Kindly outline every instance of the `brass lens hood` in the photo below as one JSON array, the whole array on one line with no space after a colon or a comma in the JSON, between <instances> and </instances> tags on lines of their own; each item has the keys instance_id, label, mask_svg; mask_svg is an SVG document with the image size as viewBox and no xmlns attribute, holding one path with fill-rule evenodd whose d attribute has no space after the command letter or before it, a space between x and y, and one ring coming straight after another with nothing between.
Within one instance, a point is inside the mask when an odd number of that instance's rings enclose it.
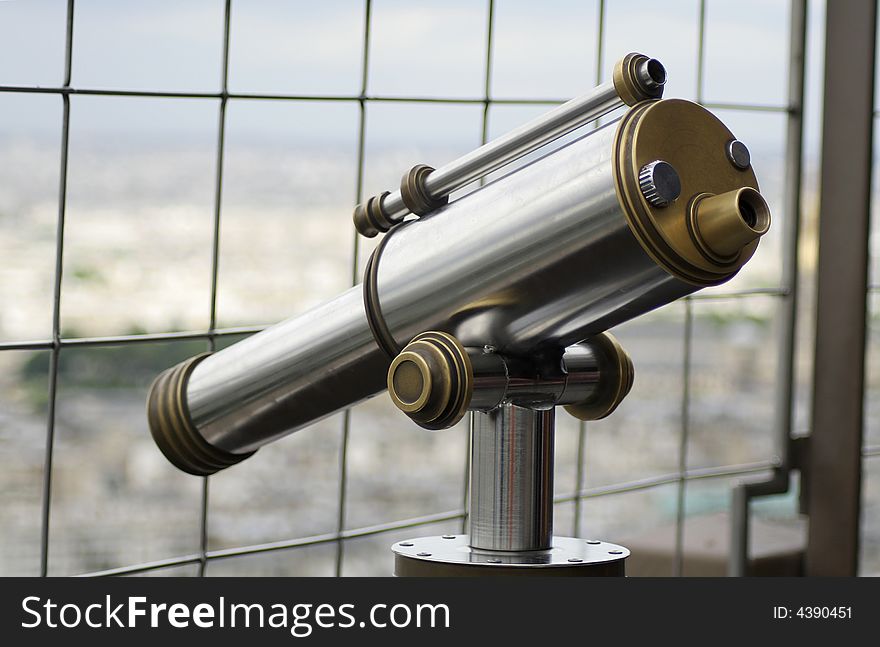
<instances>
[{"instance_id":1,"label":"brass lens hood","mask_svg":"<svg viewBox=\"0 0 880 647\"><path fill-rule=\"evenodd\" d=\"M147 401L147 416L152 437L161 451L170 462L183 471L197 476L208 476L248 458L253 452L239 454L225 451L210 444L201 436L191 420L186 399L186 387L189 377L198 363L207 357L209 352L193 357L161 373L152 384Z\"/></svg>"}]
</instances>

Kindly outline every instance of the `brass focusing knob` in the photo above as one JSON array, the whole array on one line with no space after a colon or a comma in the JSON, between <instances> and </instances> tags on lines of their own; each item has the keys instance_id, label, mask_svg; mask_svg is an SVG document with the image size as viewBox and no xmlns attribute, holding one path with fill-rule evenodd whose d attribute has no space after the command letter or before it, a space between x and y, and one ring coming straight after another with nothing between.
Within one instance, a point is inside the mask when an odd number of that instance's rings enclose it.
<instances>
[{"instance_id":1,"label":"brass focusing knob","mask_svg":"<svg viewBox=\"0 0 880 647\"><path fill-rule=\"evenodd\" d=\"M589 340L589 345L597 356L599 367L599 383L594 393L585 401L565 406L565 410L574 417L586 421L599 420L611 414L629 393L634 381L634 369L632 360L613 335L606 332L595 336Z\"/></svg>"},{"instance_id":2,"label":"brass focusing knob","mask_svg":"<svg viewBox=\"0 0 880 647\"><path fill-rule=\"evenodd\" d=\"M639 174L639 184L643 195L650 204L659 208L666 207L680 196L681 190L681 184L680 179L674 167L670 164L662 160L656 160L643 166Z\"/></svg>"},{"instance_id":3,"label":"brass focusing knob","mask_svg":"<svg viewBox=\"0 0 880 647\"><path fill-rule=\"evenodd\" d=\"M469 406L473 392L473 369L466 351L456 338L446 333L433 331L420 334L411 341L392 362L388 370L387 383L389 393L395 405L421 427L431 430L445 429L453 426L459 422Z\"/></svg>"}]
</instances>

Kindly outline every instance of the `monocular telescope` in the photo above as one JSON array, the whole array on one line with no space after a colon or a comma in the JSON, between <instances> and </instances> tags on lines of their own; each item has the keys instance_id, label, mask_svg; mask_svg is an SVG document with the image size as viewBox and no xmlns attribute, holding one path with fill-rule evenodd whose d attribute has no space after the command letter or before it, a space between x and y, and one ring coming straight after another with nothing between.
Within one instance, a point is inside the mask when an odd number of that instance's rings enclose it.
<instances>
[{"instance_id":1,"label":"monocular telescope","mask_svg":"<svg viewBox=\"0 0 880 647\"><path fill-rule=\"evenodd\" d=\"M615 64L612 80L437 169L420 163L404 174L399 188L371 197L354 209L354 225L364 237L384 236L368 261L363 282L333 299L222 350L193 357L159 375L151 388L147 407L151 433L162 452L177 467L194 475L210 475L246 459L259 448L387 389L395 406L426 430L449 429L471 411L470 533L418 538L393 545L397 575L539 574L544 575L621 575L628 550L614 544L552 535L554 415L557 404L582 421L607 417L630 391L634 374L632 360L607 330L695 291L726 282L749 261L770 224L770 211L759 191L748 150L719 119L697 103L662 97L667 72L658 60L631 53ZM586 131L573 141L455 200L449 194L579 128ZM595 121L620 107L622 115L597 127Z\"/></svg>"}]
</instances>

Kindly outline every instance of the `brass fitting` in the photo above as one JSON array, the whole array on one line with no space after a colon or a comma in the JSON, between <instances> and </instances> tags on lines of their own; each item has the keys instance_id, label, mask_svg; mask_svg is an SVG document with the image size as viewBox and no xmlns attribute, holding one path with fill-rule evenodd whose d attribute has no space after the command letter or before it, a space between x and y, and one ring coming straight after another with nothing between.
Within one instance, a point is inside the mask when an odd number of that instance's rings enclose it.
<instances>
[{"instance_id":1,"label":"brass fitting","mask_svg":"<svg viewBox=\"0 0 880 647\"><path fill-rule=\"evenodd\" d=\"M425 184L428 175L433 172L435 168L422 164L418 164L411 168L402 178L400 188L401 196L404 203L411 212L419 216L424 216L447 204L449 200L448 195L435 198L431 196Z\"/></svg>"},{"instance_id":2,"label":"brass fitting","mask_svg":"<svg viewBox=\"0 0 880 647\"><path fill-rule=\"evenodd\" d=\"M704 194L694 199L689 210L689 225L700 248L710 259L725 262L735 257L747 245L767 232L770 224L770 213L766 201L755 189L745 187L718 195Z\"/></svg>"},{"instance_id":3,"label":"brass fitting","mask_svg":"<svg viewBox=\"0 0 880 647\"><path fill-rule=\"evenodd\" d=\"M389 220L382 206L383 201L390 192L386 192L370 198L363 203L358 204L355 208L352 216L354 225L357 231L362 235L366 237L371 238L388 231L393 227L395 223Z\"/></svg>"},{"instance_id":4,"label":"brass fitting","mask_svg":"<svg viewBox=\"0 0 880 647\"><path fill-rule=\"evenodd\" d=\"M211 445L200 434L191 420L186 395L187 382L197 364L210 354L205 353L188 359L166 370L155 379L150 389L147 402L147 412L150 431L157 446L169 461L184 472L200 476L208 476L248 458L253 452L239 454L229 452Z\"/></svg>"},{"instance_id":5,"label":"brass fitting","mask_svg":"<svg viewBox=\"0 0 880 647\"><path fill-rule=\"evenodd\" d=\"M634 368L632 360L613 335L606 332L590 338L589 343L599 357L599 386L593 395L583 402L566 405L565 410L571 415L580 420L587 421L599 420L611 414L629 393L634 382Z\"/></svg>"},{"instance_id":6,"label":"brass fitting","mask_svg":"<svg viewBox=\"0 0 880 647\"><path fill-rule=\"evenodd\" d=\"M666 70L660 62L645 55L637 53L630 53L618 61L613 68L612 79L616 91L626 105L631 106L643 101L662 98L663 88L666 81Z\"/></svg>"},{"instance_id":7,"label":"brass fitting","mask_svg":"<svg viewBox=\"0 0 880 647\"><path fill-rule=\"evenodd\" d=\"M739 140L713 115L700 105L678 99L645 101L632 108L621 120L616 133L614 171L619 201L633 234L650 257L674 277L701 288L725 283L751 258L770 225L770 210L760 194L754 171L747 159L730 148ZM648 175L659 161L674 170L675 191L657 200Z\"/></svg>"},{"instance_id":8,"label":"brass fitting","mask_svg":"<svg viewBox=\"0 0 880 647\"><path fill-rule=\"evenodd\" d=\"M415 422L426 429L437 430L452 427L462 419L470 403L473 392L473 370L470 359L465 349L454 336L442 332L426 332L415 337L393 360L388 370L387 383L389 393L395 405Z\"/></svg>"},{"instance_id":9,"label":"brass fitting","mask_svg":"<svg viewBox=\"0 0 880 647\"><path fill-rule=\"evenodd\" d=\"M632 361L614 337L606 331L580 344L592 350L587 365L579 365L577 358L562 360L563 372L548 379L532 366L509 361L493 353L485 354L482 349L471 348L472 357L456 338L444 332L426 332L414 338L391 363L387 378L388 391L395 405L421 427L432 430L449 428L459 422L467 409L488 411L508 402L522 406L544 408L564 404L569 413L582 420L598 420L612 413L629 392L633 384L634 374ZM593 384L594 388L582 388L585 383ZM493 362L483 362L487 357L495 358Z\"/></svg>"}]
</instances>

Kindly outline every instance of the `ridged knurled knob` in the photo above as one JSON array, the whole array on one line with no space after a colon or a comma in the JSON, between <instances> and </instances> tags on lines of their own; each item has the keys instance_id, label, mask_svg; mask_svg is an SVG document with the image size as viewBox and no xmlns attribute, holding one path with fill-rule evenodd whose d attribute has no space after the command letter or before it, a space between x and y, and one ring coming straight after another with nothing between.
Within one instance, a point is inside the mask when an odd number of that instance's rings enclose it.
<instances>
[{"instance_id":1,"label":"ridged knurled knob","mask_svg":"<svg viewBox=\"0 0 880 647\"><path fill-rule=\"evenodd\" d=\"M681 183L677 172L671 164L662 160L656 160L643 166L639 173L639 185L644 198L653 206L660 208L665 207L678 198L681 192Z\"/></svg>"}]
</instances>

